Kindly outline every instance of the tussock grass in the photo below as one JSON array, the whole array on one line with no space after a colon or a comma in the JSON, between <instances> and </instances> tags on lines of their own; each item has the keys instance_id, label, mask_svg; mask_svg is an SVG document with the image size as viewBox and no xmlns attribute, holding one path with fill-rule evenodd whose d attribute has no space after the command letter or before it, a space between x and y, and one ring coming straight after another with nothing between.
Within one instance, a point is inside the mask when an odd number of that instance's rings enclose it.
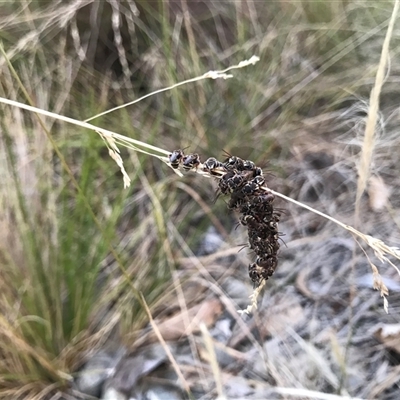
<instances>
[{"instance_id":1,"label":"tussock grass","mask_svg":"<svg viewBox=\"0 0 400 400\"><path fill-rule=\"evenodd\" d=\"M196 259L194 277L175 268L180 255L193 256L190 248L202 232L200 227L219 221L224 232L231 218L223 212L225 204L204 201L215 194L212 180L190 174L184 178L191 190L184 190L182 177L172 175L163 166L171 149L187 147L206 156L220 157L222 149L262 165L268 158L275 177L269 182L274 194L286 200L291 214L281 229L287 232L288 251L302 240L315 240L305 232L311 224L310 211L354 235L365 251L356 263L371 262L375 286L385 295L385 285L370 249L378 260L389 264L400 255L397 247L384 244L393 242L393 236L365 220L361 226L351 220L355 205L361 215L365 210L363 196L373 155L387 182L393 183L392 215L397 215L397 189L392 157L396 144L394 132L376 141L373 134L379 99L386 130L398 118L389 98L399 92L398 68L393 62L385 78L388 38L381 53L382 42L391 35L391 54L399 53L398 33L393 27L395 12L389 3L373 5L363 2L307 2L222 4L214 1L201 20L195 18L189 1L176 13L164 3L156 10L148 3L76 1L64 4L6 4L1 36L6 54L0 61L2 75L1 168L0 200L2 205L0 259L0 315L0 395L4 398L50 398L54 393L69 392L71 381L86 358L118 330L124 342L134 347L141 329L168 305L175 308L179 291L179 307L185 312L187 295L184 283L196 278L219 295L232 315L236 308L207 269L208 261ZM276 332L273 358L264 361L270 372L263 382L276 387L275 393L293 397L337 398L341 396L324 393L333 389L345 395L346 362L358 366L350 354L346 360L329 356L320 372L312 369L318 359L316 350L342 353L341 331L329 342L322 334L335 326L323 323L326 308L311 319L318 322L319 337L307 329L306 340ZM335 156L331 171L348 178L343 187L357 188L356 202L342 194L324 200L322 172L313 173L306 165L306 151L326 151ZM380 73L370 102L368 127L357 177L355 173L359 157L344 127L353 117L349 111L355 99L368 98L378 64ZM281 262L285 277L278 276L263 298L253 295L251 310L261 301L254 322L261 332L264 324L257 319L282 292L288 299L297 298L290 290L310 256L305 250L293 271L287 271L288 260ZM353 321L360 322L359 314L371 318L381 311L373 308L376 301L362 289L355 291L356 302L367 298L365 309L354 308ZM227 65L235 65L257 53L261 62L234 72L234 79L212 81L206 78L227 77ZM366 386L349 392L367 398L379 376L370 370ZM236 315L238 325L260 354L264 353L247 324ZM290 364L301 358L317 379L295 372ZM107 60L96 61L96 47L115 48ZM219 395L223 396L220 373L214 359L212 366ZM306 196L313 188L319 202L311 207ZM89 9L94 26L86 26L81 19ZM341 314L336 325L347 330L348 324ZM362 374L373 365L368 352ZM345 278L336 290L331 284L329 293L345 289ZM327 301L308 306L320 312ZM345 147L330 139L340 135ZM172 279L175 292L166 291ZM333 229L329 234L342 237L342 233ZM121 191L121 171L124 185L130 189ZM198 220L187 217L196 210ZM395 296L393 312L398 308ZM271 360L279 361L279 370Z\"/></svg>"}]
</instances>

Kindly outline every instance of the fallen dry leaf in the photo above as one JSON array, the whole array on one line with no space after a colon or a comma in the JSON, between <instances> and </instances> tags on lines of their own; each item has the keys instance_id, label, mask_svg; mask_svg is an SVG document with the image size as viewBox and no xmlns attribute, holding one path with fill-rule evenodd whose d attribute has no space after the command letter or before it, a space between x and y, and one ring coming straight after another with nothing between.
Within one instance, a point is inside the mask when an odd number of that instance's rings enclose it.
<instances>
[{"instance_id":1,"label":"fallen dry leaf","mask_svg":"<svg viewBox=\"0 0 400 400\"><path fill-rule=\"evenodd\" d=\"M374 335L380 342L384 344L384 346L394 350L400 354L400 324L379 324L374 331Z\"/></svg>"},{"instance_id":2,"label":"fallen dry leaf","mask_svg":"<svg viewBox=\"0 0 400 400\"><path fill-rule=\"evenodd\" d=\"M274 300L274 304L270 304L266 310L262 314L262 323L261 325L265 335L283 336L288 327L294 329L304 319L305 315L303 308L300 303L298 298L295 296L285 297L287 296L277 296Z\"/></svg>"},{"instance_id":3,"label":"fallen dry leaf","mask_svg":"<svg viewBox=\"0 0 400 400\"><path fill-rule=\"evenodd\" d=\"M379 211L383 210L386 206L391 192L390 188L388 187L380 176L373 176L369 179L368 192L369 198L369 202L370 206L373 211Z\"/></svg>"},{"instance_id":4,"label":"fallen dry leaf","mask_svg":"<svg viewBox=\"0 0 400 400\"><path fill-rule=\"evenodd\" d=\"M187 312L181 311L177 314L161 322L155 321L162 336L166 341L177 340L182 337L199 331L199 327L200 323L204 323L208 327L213 324L222 311L222 305L220 301L216 299L208 300L189 309ZM155 338L154 334L152 331L150 340Z\"/></svg>"}]
</instances>

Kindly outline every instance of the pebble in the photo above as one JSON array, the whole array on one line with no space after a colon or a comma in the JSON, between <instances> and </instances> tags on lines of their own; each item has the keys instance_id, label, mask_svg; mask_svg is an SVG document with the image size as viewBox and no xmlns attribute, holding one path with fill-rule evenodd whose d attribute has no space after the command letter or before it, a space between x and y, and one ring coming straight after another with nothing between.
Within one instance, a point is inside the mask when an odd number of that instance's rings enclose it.
<instances>
[{"instance_id":1,"label":"pebble","mask_svg":"<svg viewBox=\"0 0 400 400\"><path fill-rule=\"evenodd\" d=\"M127 396L126 395L111 387L108 387L104 392L102 398L101 396L101 400L127 400Z\"/></svg>"},{"instance_id":2,"label":"pebble","mask_svg":"<svg viewBox=\"0 0 400 400\"><path fill-rule=\"evenodd\" d=\"M101 394L102 386L106 379L113 374L115 368L122 358L124 351L120 350L113 353L109 353L103 350L100 351L93 356L85 365L81 371L80 371L76 380L76 385L79 391L85 394L92 396L97 397Z\"/></svg>"}]
</instances>

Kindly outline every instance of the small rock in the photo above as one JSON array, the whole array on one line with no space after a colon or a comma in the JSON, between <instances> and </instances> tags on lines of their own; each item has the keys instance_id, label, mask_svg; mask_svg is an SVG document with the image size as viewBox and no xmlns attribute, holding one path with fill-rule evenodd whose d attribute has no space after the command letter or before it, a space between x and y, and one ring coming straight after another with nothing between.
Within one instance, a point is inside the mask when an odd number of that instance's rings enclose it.
<instances>
[{"instance_id":1,"label":"small rock","mask_svg":"<svg viewBox=\"0 0 400 400\"><path fill-rule=\"evenodd\" d=\"M181 394L177 389L162 385L156 384L152 384L150 388L144 393L144 399L147 400L182 400L183 398Z\"/></svg>"},{"instance_id":2,"label":"small rock","mask_svg":"<svg viewBox=\"0 0 400 400\"><path fill-rule=\"evenodd\" d=\"M125 359L119 364L118 369L113 378L110 380L109 385L124 393L130 393L134 388L138 380L152 371L164 362L166 361L167 357L164 350L160 344L155 344L148 347L137 355L133 355Z\"/></svg>"},{"instance_id":3,"label":"small rock","mask_svg":"<svg viewBox=\"0 0 400 400\"><path fill-rule=\"evenodd\" d=\"M127 400L127 396L124 394L111 387L108 387L104 392L101 398L101 400Z\"/></svg>"},{"instance_id":4,"label":"small rock","mask_svg":"<svg viewBox=\"0 0 400 400\"><path fill-rule=\"evenodd\" d=\"M217 347L216 346L215 351L215 352L218 364L220 368L224 369L228 367L232 368L237 367L238 363L237 359L233 357L222 349Z\"/></svg>"},{"instance_id":5,"label":"small rock","mask_svg":"<svg viewBox=\"0 0 400 400\"><path fill-rule=\"evenodd\" d=\"M210 333L213 338L222 343L227 343L230 338L232 335L232 328L231 330L232 323L232 319L230 318L225 318L216 322L214 328L210 329Z\"/></svg>"},{"instance_id":6,"label":"small rock","mask_svg":"<svg viewBox=\"0 0 400 400\"><path fill-rule=\"evenodd\" d=\"M240 307L249 304L249 297L252 293L252 288L250 279L240 280L232 277L228 277L222 285L222 287L228 295L231 298L237 302Z\"/></svg>"},{"instance_id":7,"label":"small rock","mask_svg":"<svg viewBox=\"0 0 400 400\"><path fill-rule=\"evenodd\" d=\"M254 393L254 389L251 388L248 381L244 378L237 375L234 379L230 379L226 384L224 388L225 392L226 395L231 399L237 398L242 399Z\"/></svg>"},{"instance_id":8,"label":"small rock","mask_svg":"<svg viewBox=\"0 0 400 400\"><path fill-rule=\"evenodd\" d=\"M100 395L103 383L114 371L121 358L123 353L122 351L118 351L113 354L107 352L103 350L101 350L90 359L79 373L76 382L78 390L85 394L96 397Z\"/></svg>"},{"instance_id":9,"label":"small rock","mask_svg":"<svg viewBox=\"0 0 400 400\"><path fill-rule=\"evenodd\" d=\"M211 254L217 251L224 242L223 238L221 236L216 230L213 226L210 226L204 236L202 241L201 242L198 250L197 255L200 256Z\"/></svg>"}]
</instances>

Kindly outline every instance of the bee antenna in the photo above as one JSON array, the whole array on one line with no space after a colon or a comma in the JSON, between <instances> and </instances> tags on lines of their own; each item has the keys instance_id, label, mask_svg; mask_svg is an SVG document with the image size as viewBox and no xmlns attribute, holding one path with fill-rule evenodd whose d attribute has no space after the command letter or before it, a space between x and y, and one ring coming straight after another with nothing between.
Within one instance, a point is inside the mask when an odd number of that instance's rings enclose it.
<instances>
[{"instance_id":1,"label":"bee antenna","mask_svg":"<svg viewBox=\"0 0 400 400\"><path fill-rule=\"evenodd\" d=\"M281 233L279 233L279 240L281 240L283 244L284 244L287 249L288 247L286 243L282 238L281 235L285 235Z\"/></svg>"},{"instance_id":2,"label":"bee antenna","mask_svg":"<svg viewBox=\"0 0 400 400\"><path fill-rule=\"evenodd\" d=\"M274 178L276 178L276 175L269 171L264 171L263 169L263 175L266 176Z\"/></svg>"},{"instance_id":3,"label":"bee antenna","mask_svg":"<svg viewBox=\"0 0 400 400\"><path fill-rule=\"evenodd\" d=\"M277 212L282 214L287 215L287 210L282 208L274 208L274 212Z\"/></svg>"},{"instance_id":4,"label":"bee antenna","mask_svg":"<svg viewBox=\"0 0 400 400\"><path fill-rule=\"evenodd\" d=\"M228 158L232 156L232 154L231 154L227 151L223 149L222 148L224 156L228 157Z\"/></svg>"},{"instance_id":5,"label":"bee antenna","mask_svg":"<svg viewBox=\"0 0 400 400\"><path fill-rule=\"evenodd\" d=\"M240 247L240 245L244 246L242 247L238 250L238 253L247 247L248 247L248 244L239 244Z\"/></svg>"},{"instance_id":6,"label":"bee antenna","mask_svg":"<svg viewBox=\"0 0 400 400\"><path fill-rule=\"evenodd\" d=\"M219 189L217 189L215 195L213 202L215 204L217 200L221 195L222 194Z\"/></svg>"}]
</instances>

